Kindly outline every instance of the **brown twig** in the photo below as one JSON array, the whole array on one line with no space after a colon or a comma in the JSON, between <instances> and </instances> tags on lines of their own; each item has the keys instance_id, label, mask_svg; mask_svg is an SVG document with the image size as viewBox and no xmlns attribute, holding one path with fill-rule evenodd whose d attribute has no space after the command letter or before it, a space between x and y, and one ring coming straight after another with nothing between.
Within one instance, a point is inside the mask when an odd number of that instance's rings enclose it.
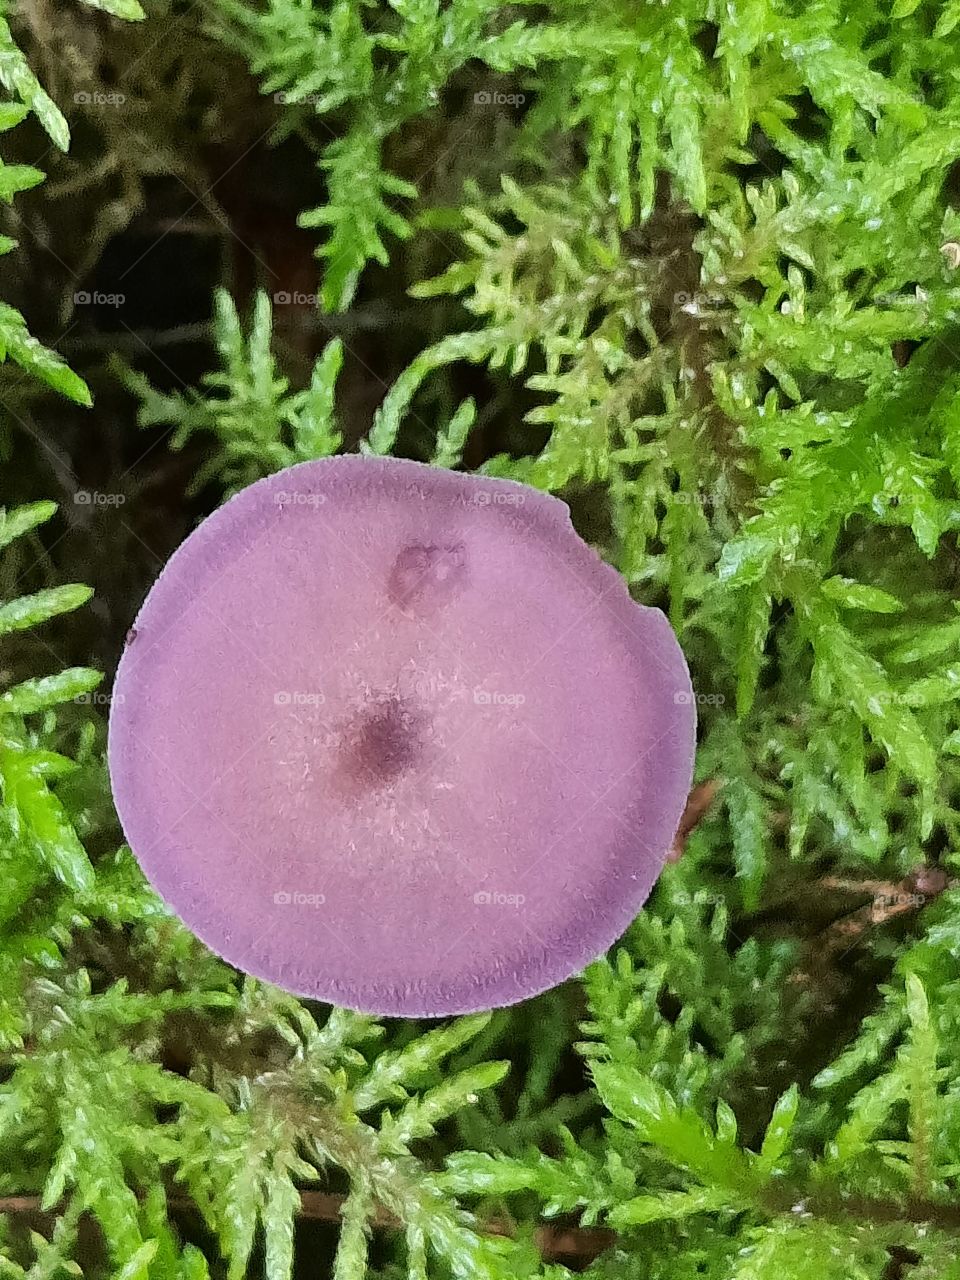
<instances>
[{"instance_id":1,"label":"brown twig","mask_svg":"<svg viewBox=\"0 0 960 1280\"><path fill-rule=\"evenodd\" d=\"M699 784L691 791L675 837L667 857L668 862L677 862L683 854L686 842L692 832L704 818L722 784L721 779L710 779Z\"/></svg>"},{"instance_id":2,"label":"brown twig","mask_svg":"<svg viewBox=\"0 0 960 1280\"><path fill-rule=\"evenodd\" d=\"M858 1222L876 1225L914 1227L928 1224L946 1231L960 1231L960 1203L943 1203L913 1198L902 1205L868 1197L850 1197L825 1194L805 1198L799 1188L781 1187L764 1207L772 1216L801 1212L803 1217L835 1222ZM544 1261L574 1260L589 1263L617 1242L617 1232L607 1228L588 1228L540 1223L535 1230L534 1238ZM335 1223L339 1220L346 1198L343 1194L302 1190L299 1217L308 1220ZM0 1196L0 1215L10 1213L55 1216L63 1211L63 1203L42 1210L40 1196ZM505 1219L491 1219L477 1223L478 1229L488 1234L513 1236L515 1228ZM371 1219L374 1228L389 1230L401 1225L393 1214L378 1205ZM168 1207L183 1212L198 1212L196 1204L186 1195L172 1194L168 1196Z\"/></svg>"},{"instance_id":3,"label":"brown twig","mask_svg":"<svg viewBox=\"0 0 960 1280\"><path fill-rule=\"evenodd\" d=\"M533 1235L544 1261L573 1260L592 1261L616 1241L616 1233L609 1229L540 1224ZM346 1197L341 1194L302 1189L299 1217L305 1220L334 1223L339 1221ZM0 1214L36 1214L54 1217L63 1211L63 1203L43 1210L40 1196L0 1196ZM401 1224L393 1214L378 1205L372 1215L371 1224L378 1229L397 1229ZM479 1229L488 1234L510 1236L515 1230L507 1220L491 1219L478 1224ZM183 1212L197 1212L197 1207L191 1197L172 1193L167 1198L168 1207Z\"/></svg>"},{"instance_id":4,"label":"brown twig","mask_svg":"<svg viewBox=\"0 0 960 1280\"><path fill-rule=\"evenodd\" d=\"M945 871L937 867L922 867L898 881L859 880L836 877L824 877L818 883L823 889L869 895L871 900L860 908L836 921L819 936L818 945L821 954L833 955L838 950L846 953L868 929L883 925L904 914L914 912L936 898L952 884Z\"/></svg>"}]
</instances>

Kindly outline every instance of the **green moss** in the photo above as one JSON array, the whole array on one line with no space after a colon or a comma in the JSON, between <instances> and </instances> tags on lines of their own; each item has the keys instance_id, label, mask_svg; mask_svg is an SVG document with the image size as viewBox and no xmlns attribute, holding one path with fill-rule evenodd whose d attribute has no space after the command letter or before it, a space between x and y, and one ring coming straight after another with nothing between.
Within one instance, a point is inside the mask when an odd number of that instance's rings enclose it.
<instances>
[{"instance_id":1,"label":"green moss","mask_svg":"<svg viewBox=\"0 0 960 1280\"><path fill-rule=\"evenodd\" d=\"M191 82L210 51L245 60L269 107L272 139L303 138L319 163L301 183L302 227L322 229L318 294L332 338L303 378L285 370L268 293L256 293L249 325L227 288L215 294L216 368L194 389L158 390L145 374L113 362L146 427L164 426L195 469L191 493L225 494L285 465L351 445L514 477L567 498L581 527L642 599L666 609L691 661L702 726L697 777L716 795L629 934L579 980L522 1007L438 1025L390 1024L308 1005L233 973L186 932L145 885L110 812L93 673L84 659L62 672L33 628L83 604L88 593L65 577L15 591L34 559L20 551L55 508L37 501L5 515L7 688L0 698L0 1210L6 1209L0 1268L33 1278L79 1269L135 1280L318 1273L309 1207L326 1217L333 1276L560 1277L589 1260L597 1280L787 1280L958 1276L960 1143L960 627L956 594L960 492L960 234L954 166L960 145L960 8L956 4L777 1L508 5L491 0L215 2L184 41ZM358 431L343 383L355 354L350 327L390 281L407 285L418 320L407 349L392 331L393 371L369 430ZM29 109L60 147L68 127L0 20L0 128L19 126ZM0 306L0 351L64 395L87 401L86 383L31 338L18 311ZM8 200L40 179L35 167L0 167L0 197ZM582 1229L574 1257L537 1225L556 1216ZM343 1194L340 1224L300 1193ZM31 1195L51 1212L31 1236L20 1212ZM108 49L122 28L109 16L85 14ZM139 180L142 157L106 141ZM142 15L128 2L95 5L118 18Z\"/></svg>"}]
</instances>

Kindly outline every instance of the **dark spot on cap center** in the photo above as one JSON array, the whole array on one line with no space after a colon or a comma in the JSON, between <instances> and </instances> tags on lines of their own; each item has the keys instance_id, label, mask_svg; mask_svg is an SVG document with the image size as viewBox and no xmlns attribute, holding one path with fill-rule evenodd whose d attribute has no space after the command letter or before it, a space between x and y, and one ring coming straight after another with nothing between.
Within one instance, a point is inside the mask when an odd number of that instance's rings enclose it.
<instances>
[{"instance_id":1,"label":"dark spot on cap center","mask_svg":"<svg viewBox=\"0 0 960 1280\"><path fill-rule=\"evenodd\" d=\"M415 703L393 695L373 702L358 712L343 731L341 765L346 782L362 789L377 789L388 785L422 763L429 719Z\"/></svg>"}]
</instances>

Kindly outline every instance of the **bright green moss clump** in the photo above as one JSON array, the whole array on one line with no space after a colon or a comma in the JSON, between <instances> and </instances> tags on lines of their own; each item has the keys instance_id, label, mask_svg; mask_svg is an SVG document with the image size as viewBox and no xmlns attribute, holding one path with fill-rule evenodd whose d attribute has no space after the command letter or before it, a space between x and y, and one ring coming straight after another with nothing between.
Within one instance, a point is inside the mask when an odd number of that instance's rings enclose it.
<instances>
[{"instance_id":1,"label":"bright green moss clump","mask_svg":"<svg viewBox=\"0 0 960 1280\"><path fill-rule=\"evenodd\" d=\"M47 49L28 5L0 26L1 128L32 112L61 146L66 126L27 68L36 64L61 102L99 87L92 48L121 48L115 83L156 112L83 118L107 161L87 173L117 223L133 218L145 172L184 173L220 101L262 114L240 139L306 147L294 186L304 228L316 238L324 341L297 365L284 282L266 275L251 308L227 268L215 299L216 372L169 380L134 342L109 375L82 346L74 364L107 395L126 385L138 401L86 430L167 426L184 458L175 481L207 503L291 463L355 447L516 478L567 499L580 532L624 575L639 600L666 608L689 661L698 700L700 820L622 944L579 979L520 1008L431 1026L332 1012L240 978L191 939L143 884L110 814L95 671L64 621L27 633L86 599L57 559L78 535L66 525L36 541L64 475L57 409L18 410L4 427L29 465L9 476L0 628L6 648L0 729L0 1204L5 1271L37 1278L76 1270L128 1280L307 1275L563 1280L570 1265L604 1280L932 1280L960 1276L960 843L960 4L670 0L670 4L435 0L215 0L193 16L156 0L133 35L112 16L73 13ZM86 385L0 307L0 353L80 402ZM140 478L171 460L157 433L128 455ZM37 168L10 163L0 171L3 200L37 182ZM356 390L385 352L372 424ZM140 144L175 102L164 143ZM138 17L134 3L95 3L110 14ZM132 506L102 526L118 539ZM147 78L156 60L166 67L163 93ZM132 617L132 587L110 607Z\"/></svg>"}]
</instances>

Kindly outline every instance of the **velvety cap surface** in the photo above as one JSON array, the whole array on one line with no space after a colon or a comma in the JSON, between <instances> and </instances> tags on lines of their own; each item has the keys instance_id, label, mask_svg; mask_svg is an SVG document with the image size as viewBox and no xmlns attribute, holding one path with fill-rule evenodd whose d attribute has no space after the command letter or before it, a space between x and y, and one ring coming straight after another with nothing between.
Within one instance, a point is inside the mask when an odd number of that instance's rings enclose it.
<instances>
[{"instance_id":1,"label":"velvety cap surface","mask_svg":"<svg viewBox=\"0 0 960 1280\"><path fill-rule=\"evenodd\" d=\"M432 1016L509 1004L567 978L608 947L636 914L657 878L684 806L692 775L696 714L686 663L664 614L632 603L623 580L574 533L565 504L514 482L454 473L399 460L348 456L298 465L243 490L205 521L176 552L153 587L135 623L119 667L111 710L109 756L115 798L126 834L149 880L193 931L231 963L300 994L380 1014Z\"/></svg>"}]
</instances>

